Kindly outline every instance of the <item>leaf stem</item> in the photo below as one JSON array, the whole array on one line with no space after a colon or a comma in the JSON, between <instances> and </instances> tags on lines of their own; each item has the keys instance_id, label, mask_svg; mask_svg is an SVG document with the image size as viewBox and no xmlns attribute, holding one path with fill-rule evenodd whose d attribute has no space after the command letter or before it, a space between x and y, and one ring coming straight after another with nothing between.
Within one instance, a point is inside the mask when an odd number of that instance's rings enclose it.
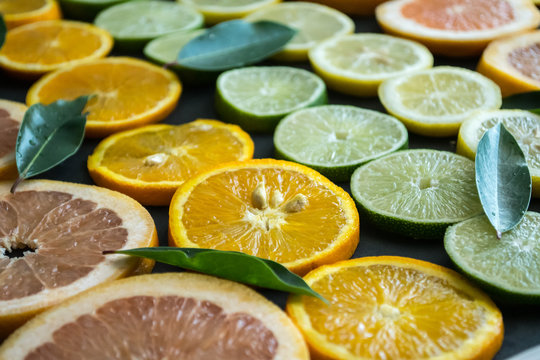
<instances>
[{"instance_id":1,"label":"leaf stem","mask_svg":"<svg viewBox=\"0 0 540 360\"><path fill-rule=\"evenodd\" d=\"M162 67L164 70L168 70L168 68L172 66L180 64L176 61L172 61L172 62L165 63Z\"/></svg>"},{"instance_id":2,"label":"leaf stem","mask_svg":"<svg viewBox=\"0 0 540 360\"><path fill-rule=\"evenodd\" d=\"M16 189L20 183L25 179L19 175L18 177L11 187L10 191L13 195L16 191Z\"/></svg>"}]
</instances>

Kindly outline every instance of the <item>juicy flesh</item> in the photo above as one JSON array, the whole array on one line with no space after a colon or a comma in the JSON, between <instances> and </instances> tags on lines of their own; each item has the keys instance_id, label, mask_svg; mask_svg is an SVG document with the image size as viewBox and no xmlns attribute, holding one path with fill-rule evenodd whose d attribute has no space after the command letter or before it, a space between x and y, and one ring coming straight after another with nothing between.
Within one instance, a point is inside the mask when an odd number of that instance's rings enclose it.
<instances>
[{"instance_id":1,"label":"juicy flesh","mask_svg":"<svg viewBox=\"0 0 540 360\"><path fill-rule=\"evenodd\" d=\"M273 168L252 169L247 168L213 175L195 187L184 205L183 225L186 230L188 239L202 248L239 251L280 262L285 263L309 257L325 249L336 240L342 229L347 223L347 215L343 209L340 199L328 188L312 180L305 175L295 171ZM271 200L275 189L282 194L283 200L279 205L261 210L253 206L251 200L253 190L260 184L265 184L266 197ZM290 213L285 212L282 206L298 194L304 194L309 204L301 211Z\"/></svg>"},{"instance_id":2,"label":"juicy flesh","mask_svg":"<svg viewBox=\"0 0 540 360\"><path fill-rule=\"evenodd\" d=\"M497 28L512 22L515 18L513 7L507 0L413 0L404 5L400 10L403 16L429 28L463 32L484 30Z\"/></svg>"},{"instance_id":3,"label":"juicy flesh","mask_svg":"<svg viewBox=\"0 0 540 360\"><path fill-rule=\"evenodd\" d=\"M536 81L540 81L540 43L536 43L527 47L519 48L514 50L508 54L508 60L511 65L520 72L524 75Z\"/></svg>"},{"instance_id":4,"label":"juicy flesh","mask_svg":"<svg viewBox=\"0 0 540 360\"><path fill-rule=\"evenodd\" d=\"M364 167L362 175L358 177L354 185L358 192L369 204L370 208L381 210L397 216L425 220L441 221L466 218L481 213L482 209L478 196L475 181L475 169L472 161L449 154L443 154L436 152L415 152L411 153L403 153L370 163Z\"/></svg>"},{"instance_id":5,"label":"juicy flesh","mask_svg":"<svg viewBox=\"0 0 540 360\"><path fill-rule=\"evenodd\" d=\"M80 65L67 72L61 72L40 88L38 96L41 103L49 104L60 99L71 100L83 95L93 94L97 95L89 100L85 110L89 112L88 120L103 121L119 121L131 118L152 110L168 97L170 90L170 79L160 72L150 70L146 67L138 65L125 63L105 62Z\"/></svg>"},{"instance_id":6,"label":"juicy flesh","mask_svg":"<svg viewBox=\"0 0 540 360\"><path fill-rule=\"evenodd\" d=\"M15 150L16 141L20 123L15 120L11 118L10 113L4 109L0 109L0 159L5 156L14 152Z\"/></svg>"},{"instance_id":7,"label":"juicy flesh","mask_svg":"<svg viewBox=\"0 0 540 360\"><path fill-rule=\"evenodd\" d=\"M46 0L2 0L0 3L0 13L5 15L12 14L16 14L33 11L37 10L41 8L46 4Z\"/></svg>"},{"instance_id":8,"label":"juicy flesh","mask_svg":"<svg viewBox=\"0 0 540 360\"><path fill-rule=\"evenodd\" d=\"M485 310L471 298L451 285L445 280L416 270L389 265L372 265L346 268L318 280L311 287L332 303L328 306L313 298L303 297L305 308L314 329L325 337L329 341L347 349L351 353L358 357L383 360L390 359L412 360L429 358L458 349L486 322Z\"/></svg>"},{"instance_id":9,"label":"juicy flesh","mask_svg":"<svg viewBox=\"0 0 540 360\"><path fill-rule=\"evenodd\" d=\"M45 65L53 65L84 58L93 54L103 45L99 36L85 28L59 23L46 23L29 30L9 33L5 43L0 54L7 57L11 61L19 63L29 63Z\"/></svg>"},{"instance_id":10,"label":"juicy flesh","mask_svg":"<svg viewBox=\"0 0 540 360\"><path fill-rule=\"evenodd\" d=\"M127 240L127 231L122 225L122 221L114 211L106 208L99 208L95 202L79 199L68 193L48 191L21 191L0 197L0 300L5 301L37 294L45 289L53 289L68 285L87 275L100 263L104 261L103 250L121 249ZM23 257L10 258L6 255L16 248L31 248L35 252L26 252Z\"/></svg>"},{"instance_id":11,"label":"juicy flesh","mask_svg":"<svg viewBox=\"0 0 540 360\"><path fill-rule=\"evenodd\" d=\"M269 360L273 359L279 345L273 333L259 320L245 313L225 313L221 307L212 302L170 295L162 297L138 296L113 300L102 305L92 313L83 315L57 329L52 335L52 341L43 344L28 354L24 360L65 360L79 358L82 353L87 360L116 359L131 359L146 360L169 359L200 360L210 359L215 360Z\"/></svg>"},{"instance_id":12,"label":"juicy flesh","mask_svg":"<svg viewBox=\"0 0 540 360\"><path fill-rule=\"evenodd\" d=\"M154 131L147 131L124 137L117 141L105 151L101 164L114 172L129 178L148 182L159 181L184 181L190 178L205 168L225 162L244 159L243 144L230 130L205 124L188 124L179 126L172 126Z\"/></svg>"}]
</instances>

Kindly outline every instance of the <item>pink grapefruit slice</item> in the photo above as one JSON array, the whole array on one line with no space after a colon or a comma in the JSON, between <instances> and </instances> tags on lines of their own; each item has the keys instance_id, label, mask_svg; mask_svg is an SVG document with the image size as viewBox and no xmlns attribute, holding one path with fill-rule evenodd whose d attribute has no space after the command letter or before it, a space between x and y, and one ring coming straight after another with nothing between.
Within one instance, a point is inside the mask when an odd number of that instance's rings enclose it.
<instances>
[{"instance_id":1,"label":"pink grapefruit slice","mask_svg":"<svg viewBox=\"0 0 540 360\"><path fill-rule=\"evenodd\" d=\"M25 112L27 108L24 104L16 102L0 99L0 180L11 179L15 179L17 176L17 169L15 161L15 147L19 128Z\"/></svg>"}]
</instances>

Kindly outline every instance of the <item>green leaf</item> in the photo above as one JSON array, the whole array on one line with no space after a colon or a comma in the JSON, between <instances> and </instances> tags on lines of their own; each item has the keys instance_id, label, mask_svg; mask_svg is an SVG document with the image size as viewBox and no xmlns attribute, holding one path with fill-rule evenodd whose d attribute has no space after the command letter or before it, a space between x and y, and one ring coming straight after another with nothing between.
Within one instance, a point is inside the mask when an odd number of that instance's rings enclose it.
<instances>
[{"instance_id":1,"label":"green leaf","mask_svg":"<svg viewBox=\"0 0 540 360\"><path fill-rule=\"evenodd\" d=\"M243 283L260 287L316 297L326 302L324 298L309 287L302 278L291 272L284 266L276 262L249 255L239 252L194 248L158 247L142 248L109 252L103 253L114 253L130 255L149 259L206 274Z\"/></svg>"},{"instance_id":2,"label":"green leaf","mask_svg":"<svg viewBox=\"0 0 540 360\"><path fill-rule=\"evenodd\" d=\"M86 114L81 114L90 96L82 96L72 101L59 100L48 105L34 104L26 111L18 134L16 146L16 162L19 174L19 178L12 189L13 192L18 183L23 180L48 170L60 163L75 153L79 148L83 140L86 121Z\"/></svg>"},{"instance_id":3,"label":"green leaf","mask_svg":"<svg viewBox=\"0 0 540 360\"><path fill-rule=\"evenodd\" d=\"M501 122L484 133L478 145L475 163L476 171L476 182L478 191L483 208L489 220L497 232L499 239L502 233L511 229L519 223L524 215L529 205L532 187L530 174L524 154L514 137L507 130Z\"/></svg>"},{"instance_id":4,"label":"green leaf","mask_svg":"<svg viewBox=\"0 0 540 360\"><path fill-rule=\"evenodd\" d=\"M3 18L2 14L0 14L0 49L1 49L5 41L5 39L7 31L7 27Z\"/></svg>"},{"instance_id":5,"label":"green leaf","mask_svg":"<svg viewBox=\"0 0 540 360\"><path fill-rule=\"evenodd\" d=\"M513 95L503 99L502 109L518 109L527 110L536 114L540 114L540 91L535 91Z\"/></svg>"},{"instance_id":6,"label":"green leaf","mask_svg":"<svg viewBox=\"0 0 540 360\"><path fill-rule=\"evenodd\" d=\"M222 71L256 63L280 51L287 42L296 34L296 30L290 28L284 25L270 21L248 22L241 20L234 20L221 23L209 29L203 34L190 41L180 50L177 60L178 64L188 68L206 71Z\"/></svg>"}]
</instances>

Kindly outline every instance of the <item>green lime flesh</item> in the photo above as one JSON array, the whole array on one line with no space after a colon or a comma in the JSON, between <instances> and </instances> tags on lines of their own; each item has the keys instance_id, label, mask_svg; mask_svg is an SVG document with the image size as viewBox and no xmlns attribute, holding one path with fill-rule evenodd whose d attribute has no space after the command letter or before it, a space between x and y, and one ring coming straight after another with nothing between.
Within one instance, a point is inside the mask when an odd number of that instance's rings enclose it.
<instances>
[{"instance_id":1,"label":"green lime flesh","mask_svg":"<svg viewBox=\"0 0 540 360\"><path fill-rule=\"evenodd\" d=\"M480 214L483 212L476 188L474 162L464 157L448 152L432 150L403 150L374 160L358 168L353 174L351 180L351 191L361 212L374 224L384 230L415 238L426 239L436 238L441 239L448 226Z\"/></svg>"},{"instance_id":2,"label":"green lime flesh","mask_svg":"<svg viewBox=\"0 0 540 360\"><path fill-rule=\"evenodd\" d=\"M332 105L314 107L297 111L284 118L278 125L274 134L274 146L278 157L297 162L313 168L334 181L349 181L352 174L356 168L362 164L400 149L407 149L408 139L407 130L400 121L392 117L381 113L352 106Z\"/></svg>"}]
</instances>

